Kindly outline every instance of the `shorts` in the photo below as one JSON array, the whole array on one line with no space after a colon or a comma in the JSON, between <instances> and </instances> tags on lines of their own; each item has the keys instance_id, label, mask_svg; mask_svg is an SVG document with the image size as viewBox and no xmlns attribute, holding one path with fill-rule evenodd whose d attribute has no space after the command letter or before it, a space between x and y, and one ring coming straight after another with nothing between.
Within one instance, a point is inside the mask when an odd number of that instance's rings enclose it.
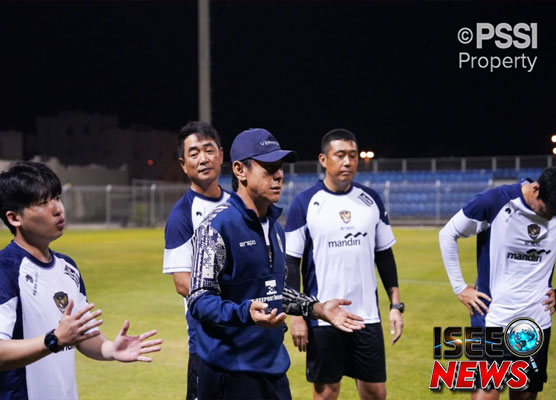
<instances>
[{"instance_id":1,"label":"shorts","mask_svg":"<svg viewBox=\"0 0 556 400\"><path fill-rule=\"evenodd\" d=\"M543 329L544 336L544 340L540 349L532 357L537 367L537 371L530 366L526 374L528 378L529 382L528 386L522 391L531 392L542 392L544 384L547 380L547 372L548 350L551 332L551 328ZM509 360L514 361L523 360L530 363L530 357L519 357L509 352L504 341L503 346L504 356L500 358L485 357L490 362L505 360Z\"/></svg>"},{"instance_id":2,"label":"shorts","mask_svg":"<svg viewBox=\"0 0 556 400\"><path fill-rule=\"evenodd\" d=\"M259 374L255 373L227 371L210 365L199 358L198 400L292 400L289 385L289 381L286 374L277 375Z\"/></svg>"},{"instance_id":3,"label":"shorts","mask_svg":"<svg viewBox=\"0 0 556 400\"><path fill-rule=\"evenodd\" d=\"M544 384L547 380L548 350L551 332L551 328L543 329L544 336L544 340L542 345L538 352L532 356L537 366L537 371L530 367L527 372L529 383L527 387L524 391L529 392L542 392ZM529 363L530 361L530 357L518 357L510 352L509 352L504 341L502 342L504 354L502 358L484 357L487 361L491 362L503 360L512 360L510 361L524 360ZM485 315L476 315L471 317L471 325L475 327L485 327ZM484 348L484 342L482 344Z\"/></svg>"},{"instance_id":4,"label":"shorts","mask_svg":"<svg viewBox=\"0 0 556 400\"><path fill-rule=\"evenodd\" d=\"M196 400L198 396L197 394L198 390L198 373L199 365L201 361L200 357L195 353L190 353L189 355L187 375L187 389L186 400Z\"/></svg>"},{"instance_id":5,"label":"shorts","mask_svg":"<svg viewBox=\"0 0 556 400\"><path fill-rule=\"evenodd\" d=\"M310 327L309 331L307 351L307 381L317 383L338 383L344 375L366 382L378 383L386 381L385 350L381 323L365 324L363 329L349 333L337 329L331 326Z\"/></svg>"}]
</instances>

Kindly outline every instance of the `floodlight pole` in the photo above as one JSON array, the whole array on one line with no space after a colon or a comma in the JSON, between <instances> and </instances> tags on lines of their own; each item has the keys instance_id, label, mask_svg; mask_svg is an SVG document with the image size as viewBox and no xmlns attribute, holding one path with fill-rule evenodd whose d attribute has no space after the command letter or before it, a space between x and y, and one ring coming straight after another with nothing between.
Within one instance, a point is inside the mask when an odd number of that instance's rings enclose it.
<instances>
[{"instance_id":1,"label":"floodlight pole","mask_svg":"<svg viewBox=\"0 0 556 400\"><path fill-rule=\"evenodd\" d=\"M198 42L199 84L199 120L204 122L211 123L211 93L210 68L210 0L198 0Z\"/></svg>"}]
</instances>

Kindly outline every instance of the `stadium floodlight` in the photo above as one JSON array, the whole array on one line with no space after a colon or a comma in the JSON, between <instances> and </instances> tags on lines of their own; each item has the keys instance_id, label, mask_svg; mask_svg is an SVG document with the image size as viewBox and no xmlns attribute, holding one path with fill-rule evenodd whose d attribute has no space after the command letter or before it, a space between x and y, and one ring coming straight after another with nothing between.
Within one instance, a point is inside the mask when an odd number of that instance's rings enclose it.
<instances>
[{"instance_id":1,"label":"stadium floodlight","mask_svg":"<svg viewBox=\"0 0 556 400\"><path fill-rule=\"evenodd\" d=\"M551 139L552 143L556 143L556 134L554 135L552 135Z\"/></svg>"},{"instance_id":2,"label":"stadium floodlight","mask_svg":"<svg viewBox=\"0 0 556 400\"><path fill-rule=\"evenodd\" d=\"M553 148L552 152L554 152L552 153L556 155L556 147L554 148Z\"/></svg>"},{"instance_id":3,"label":"stadium floodlight","mask_svg":"<svg viewBox=\"0 0 556 400\"><path fill-rule=\"evenodd\" d=\"M371 159L375 157L375 153L371 151L361 151L360 154L360 158L365 159Z\"/></svg>"}]
</instances>

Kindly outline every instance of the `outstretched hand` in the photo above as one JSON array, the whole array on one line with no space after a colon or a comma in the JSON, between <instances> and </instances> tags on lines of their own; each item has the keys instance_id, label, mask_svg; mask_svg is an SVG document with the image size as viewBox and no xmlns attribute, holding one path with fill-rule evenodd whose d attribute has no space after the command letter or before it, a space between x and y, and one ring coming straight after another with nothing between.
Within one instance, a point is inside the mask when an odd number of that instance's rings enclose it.
<instances>
[{"instance_id":1,"label":"outstretched hand","mask_svg":"<svg viewBox=\"0 0 556 400\"><path fill-rule=\"evenodd\" d=\"M252 319L256 325L266 328L272 328L276 327L281 326L285 323L286 316L287 315L283 312L277 315L277 309L268 310L268 304L258 301L253 301L250 306L249 311Z\"/></svg>"},{"instance_id":2,"label":"outstretched hand","mask_svg":"<svg viewBox=\"0 0 556 400\"><path fill-rule=\"evenodd\" d=\"M160 344L162 343L162 339L149 340L144 342L144 340L157 334L157 330L153 330L143 333L138 336L128 336L127 334L130 324L128 320L126 320L123 325L121 330L116 337L113 343L113 350L112 355L113 359L122 362L133 362L137 361L148 362L152 362L151 358L143 356L143 354L160 351L161 349Z\"/></svg>"},{"instance_id":3,"label":"outstretched hand","mask_svg":"<svg viewBox=\"0 0 556 400\"><path fill-rule=\"evenodd\" d=\"M91 338L100 334L99 330L88 332L91 329L100 326L104 321L94 319L102 314L102 310L99 310L86 314L94 308L94 304L88 304L72 316L72 312L74 305L74 301L70 300L63 314L59 324L54 333L58 340L59 347L74 346L87 339Z\"/></svg>"},{"instance_id":4,"label":"outstretched hand","mask_svg":"<svg viewBox=\"0 0 556 400\"><path fill-rule=\"evenodd\" d=\"M484 313L488 312L488 308L482 299L490 302L491 298L486 294L481 292L470 286L467 286L464 290L457 295L458 299L464 304L469 311L470 315L472 315L476 312L480 315L484 315Z\"/></svg>"},{"instance_id":5,"label":"outstretched hand","mask_svg":"<svg viewBox=\"0 0 556 400\"><path fill-rule=\"evenodd\" d=\"M347 311L339 306L346 305L350 305L352 301L344 299L333 299L322 303L318 302L313 305L313 312L314 316L327 322L328 322L338 329L347 332L352 332L364 328L363 319L360 317Z\"/></svg>"}]
</instances>

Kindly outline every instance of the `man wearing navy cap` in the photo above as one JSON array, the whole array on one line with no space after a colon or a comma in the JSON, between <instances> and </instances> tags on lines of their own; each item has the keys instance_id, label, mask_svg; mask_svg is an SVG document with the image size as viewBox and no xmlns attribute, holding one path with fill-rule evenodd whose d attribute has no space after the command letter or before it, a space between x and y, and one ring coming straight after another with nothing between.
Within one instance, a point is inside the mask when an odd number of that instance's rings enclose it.
<instances>
[{"instance_id":1,"label":"man wearing navy cap","mask_svg":"<svg viewBox=\"0 0 556 400\"><path fill-rule=\"evenodd\" d=\"M285 286L285 238L283 229L277 221L282 210L274 205L279 199L283 181L282 163L297 161L296 152L282 149L272 134L264 129L249 129L236 136L231 148L234 192L226 203L215 208L196 230L194 238L194 258L191 283L191 292L188 302L192 316L201 322L197 325L198 353L202 361L199 370L198 399L292 399L286 372L290 364L289 356L283 344L283 326L287 314L298 315L327 321L339 329L348 332L362 328L361 318L344 310L339 306L351 304L349 300L335 299L320 303L317 298L305 295Z\"/></svg>"}]
</instances>

